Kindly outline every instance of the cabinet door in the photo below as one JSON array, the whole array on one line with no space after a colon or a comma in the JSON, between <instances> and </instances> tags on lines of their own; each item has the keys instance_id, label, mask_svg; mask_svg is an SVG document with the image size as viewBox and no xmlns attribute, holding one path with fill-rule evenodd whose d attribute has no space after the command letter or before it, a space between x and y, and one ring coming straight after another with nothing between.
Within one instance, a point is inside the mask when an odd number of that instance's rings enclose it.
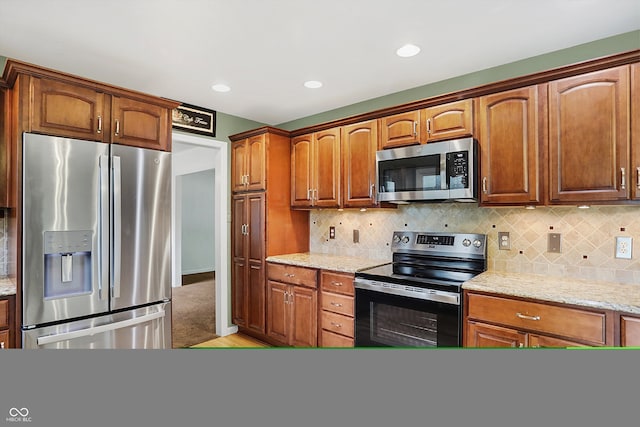
<instances>
[{"instance_id":1,"label":"cabinet door","mask_svg":"<svg viewBox=\"0 0 640 427\"><path fill-rule=\"evenodd\" d=\"M247 198L243 195L234 195L232 202L232 257L232 275L231 280L232 302L232 319L235 324L242 327L246 326L248 305L248 269L247 250L245 230L248 222L247 215Z\"/></svg>"},{"instance_id":2,"label":"cabinet door","mask_svg":"<svg viewBox=\"0 0 640 427\"><path fill-rule=\"evenodd\" d=\"M170 113L169 109L159 106L123 97L112 96L112 135L111 142L119 144L165 151L171 151L170 141L171 129Z\"/></svg>"},{"instance_id":3,"label":"cabinet door","mask_svg":"<svg viewBox=\"0 0 640 427\"><path fill-rule=\"evenodd\" d=\"M268 280L267 283L267 335L285 345L289 345L289 340L291 316L289 290L290 285Z\"/></svg>"},{"instance_id":4,"label":"cabinet door","mask_svg":"<svg viewBox=\"0 0 640 427\"><path fill-rule=\"evenodd\" d=\"M543 335L529 334L528 339L528 346L535 348L555 348L578 347L587 347L586 345L569 340L551 337Z\"/></svg>"},{"instance_id":5,"label":"cabinet door","mask_svg":"<svg viewBox=\"0 0 640 427\"><path fill-rule=\"evenodd\" d=\"M314 134L313 163L313 170L312 175L314 184L312 197L314 206L321 207L340 207L340 128L334 128Z\"/></svg>"},{"instance_id":6,"label":"cabinet door","mask_svg":"<svg viewBox=\"0 0 640 427\"><path fill-rule=\"evenodd\" d=\"M629 186L629 155L628 139L630 126L628 113L629 107L629 66L623 66L549 82L549 120L550 198L552 202L579 202L623 200L627 198Z\"/></svg>"},{"instance_id":7,"label":"cabinet door","mask_svg":"<svg viewBox=\"0 0 640 427\"><path fill-rule=\"evenodd\" d=\"M620 318L621 334L620 345L624 347L627 346L636 346L640 347L640 317L629 316L627 315L622 315Z\"/></svg>"},{"instance_id":8,"label":"cabinet door","mask_svg":"<svg viewBox=\"0 0 640 427\"><path fill-rule=\"evenodd\" d=\"M631 64L631 127L631 167L629 180L631 188L631 198L635 200L640 200L640 119L633 118L640 118L640 63Z\"/></svg>"},{"instance_id":9,"label":"cabinet door","mask_svg":"<svg viewBox=\"0 0 640 427\"><path fill-rule=\"evenodd\" d=\"M247 144L247 162L246 167L247 181L247 185L246 189L250 191L266 190L266 138L267 138L266 134L261 134L248 139Z\"/></svg>"},{"instance_id":10,"label":"cabinet door","mask_svg":"<svg viewBox=\"0 0 640 427\"><path fill-rule=\"evenodd\" d=\"M375 155L377 147L377 124L375 120L355 124L342 127L342 165L343 207L370 207L375 205Z\"/></svg>"},{"instance_id":11,"label":"cabinet door","mask_svg":"<svg viewBox=\"0 0 640 427\"><path fill-rule=\"evenodd\" d=\"M52 80L37 78L33 77L32 82L33 97L32 102L32 115L31 128L34 132L73 138L102 141L106 126L104 110L105 95L92 89Z\"/></svg>"},{"instance_id":12,"label":"cabinet door","mask_svg":"<svg viewBox=\"0 0 640 427\"><path fill-rule=\"evenodd\" d=\"M480 97L478 101L479 116L478 137L481 154L481 180L482 184L481 201L482 205L501 204L535 204L541 202L541 186L540 139L538 121L538 92L536 86L523 88Z\"/></svg>"},{"instance_id":13,"label":"cabinet door","mask_svg":"<svg viewBox=\"0 0 640 427\"><path fill-rule=\"evenodd\" d=\"M424 111L424 120L426 127L426 137L424 142L428 143L434 141L469 136L473 134L473 99L467 99L427 108Z\"/></svg>"},{"instance_id":14,"label":"cabinet door","mask_svg":"<svg viewBox=\"0 0 640 427\"><path fill-rule=\"evenodd\" d=\"M290 297L291 302L290 307L292 311L291 318L291 339L290 344L297 347L317 347L317 290L296 286L291 286Z\"/></svg>"},{"instance_id":15,"label":"cabinet door","mask_svg":"<svg viewBox=\"0 0 640 427\"><path fill-rule=\"evenodd\" d=\"M246 237L248 240L248 262L247 305L247 327L257 332L264 333L266 320L265 309L265 271L264 250L265 246L264 231L265 202L264 193L247 194L248 206L248 225L246 229Z\"/></svg>"},{"instance_id":16,"label":"cabinet door","mask_svg":"<svg viewBox=\"0 0 640 427\"><path fill-rule=\"evenodd\" d=\"M6 331L0 331L0 349L5 349L10 348L9 339L9 331L5 330Z\"/></svg>"},{"instance_id":17,"label":"cabinet door","mask_svg":"<svg viewBox=\"0 0 640 427\"><path fill-rule=\"evenodd\" d=\"M417 144L421 143L421 137L422 127L420 124L420 111L418 110L382 118L379 120L380 130L380 134L379 149L385 149Z\"/></svg>"},{"instance_id":18,"label":"cabinet door","mask_svg":"<svg viewBox=\"0 0 640 427\"><path fill-rule=\"evenodd\" d=\"M248 157L247 146L248 139L232 142L231 149L231 155L232 159L231 166L231 186L232 192L238 192L245 191L247 186L248 178L246 175L247 155Z\"/></svg>"},{"instance_id":19,"label":"cabinet door","mask_svg":"<svg viewBox=\"0 0 640 427\"><path fill-rule=\"evenodd\" d=\"M311 192L313 187L312 176L312 159L313 153L312 149L313 141L313 133L292 138L291 145L291 168L292 172L291 179L291 207L311 207L312 203Z\"/></svg>"},{"instance_id":20,"label":"cabinet door","mask_svg":"<svg viewBox=\"0 0 640 427\"><path fill-rule=\"evenodd\" d=\"M469 321L467 323L467 336L465 342L465 347L505 347L520 348L526 346L526 334L519 332L514 329L507 328L486 324Z\"/></svg>"}]
</instances>

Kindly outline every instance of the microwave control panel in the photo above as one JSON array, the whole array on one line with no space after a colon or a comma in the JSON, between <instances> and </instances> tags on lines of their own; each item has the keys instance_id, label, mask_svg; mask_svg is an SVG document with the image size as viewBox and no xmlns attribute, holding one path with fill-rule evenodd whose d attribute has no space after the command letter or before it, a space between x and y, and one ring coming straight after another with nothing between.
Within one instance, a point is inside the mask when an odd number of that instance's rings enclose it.
<instances>
[{"instance_id":1,"label":"microwave control panel","mask_svg":"<svg viewBox=\"0 0 640 427\"><path fill-rule=\"evenodd\" d=\"M447 153L448 187L450 189L461 189L468 188L469 184L468 175L468 151L455 152Z\"/></svg>"}]
</instances>

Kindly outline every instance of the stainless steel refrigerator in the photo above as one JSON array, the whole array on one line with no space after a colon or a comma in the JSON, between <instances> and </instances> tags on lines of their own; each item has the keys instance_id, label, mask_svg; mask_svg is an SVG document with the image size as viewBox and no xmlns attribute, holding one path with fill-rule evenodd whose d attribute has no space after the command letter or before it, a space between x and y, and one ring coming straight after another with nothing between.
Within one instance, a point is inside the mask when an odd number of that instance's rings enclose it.
<instances>
[{"instance_id":1,"label":"stainless steel refrigerator","mask_svg":"<svg viewBox=\"0 0 640 427\"><path fill-rule=\"evenodd\" d=\"M23 139L22 291L22 348L171 348L171 153L113 144L25 133Z\"/></svg>"}]
</instances>

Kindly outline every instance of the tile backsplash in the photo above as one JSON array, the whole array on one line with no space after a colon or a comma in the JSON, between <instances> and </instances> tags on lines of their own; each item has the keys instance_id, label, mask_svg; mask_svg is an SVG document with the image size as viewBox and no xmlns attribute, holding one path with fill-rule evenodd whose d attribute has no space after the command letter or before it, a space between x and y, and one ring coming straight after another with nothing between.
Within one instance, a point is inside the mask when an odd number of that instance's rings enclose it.
<instances>
[{"instance_id":1,"label":"tile backsplash","mask_svg":"<svg viewBox=\"0 0 640 427\"><path fill-rule=\"evenodd\" d=\"M488 270L539 274L640 284L640 208L636 206L593 206L587 210L574 207L541 207L531 210L520 208L480 208L476 203L418 203L407 205L401 205L396 209L343 210L312 210L310 218L310 251L322 253L365 257L377 260L391 260L390 242L393 232L401 230L418 231L479 233L488 235ZM615 236L627 236L633 239L632 260L615 258ZM547 252L547 233L561 233L561 253ZM510 232L511 250L498 250L498 232ZM335 239L329 239L329 226L335 226ZM358 230L359 242L353 243L353 230Z\"/></svg>"}]
</instances>

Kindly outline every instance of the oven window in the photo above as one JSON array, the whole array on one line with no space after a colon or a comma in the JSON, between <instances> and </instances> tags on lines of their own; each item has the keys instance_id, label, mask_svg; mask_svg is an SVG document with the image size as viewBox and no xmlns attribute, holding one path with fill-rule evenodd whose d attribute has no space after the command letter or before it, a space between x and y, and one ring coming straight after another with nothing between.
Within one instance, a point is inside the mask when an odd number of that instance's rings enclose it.
<instances>
[{"instance_id":1,"label":"oven window","mask_svg":"<svg viewBox=\"0 0 640 427\"><path fill-rule=\"evenodd\" d=\"M438 343L437 331L438 325L437 315L400 307L380 303L370 302L370 309L372 326L371 331L371 337L374 341L391 346L430 347L436 347Z\"/></svg>"},{"instance_id":2,"label":"oven window","mask_svg":"<svg viewBox=\"0 0 640 427\"><path fill-rule=\"evenodd\" d=\"M356 288L355 297L355 347L461 347L461 306L411 298L363 289Z\"/></svg>"}]
</instances>

